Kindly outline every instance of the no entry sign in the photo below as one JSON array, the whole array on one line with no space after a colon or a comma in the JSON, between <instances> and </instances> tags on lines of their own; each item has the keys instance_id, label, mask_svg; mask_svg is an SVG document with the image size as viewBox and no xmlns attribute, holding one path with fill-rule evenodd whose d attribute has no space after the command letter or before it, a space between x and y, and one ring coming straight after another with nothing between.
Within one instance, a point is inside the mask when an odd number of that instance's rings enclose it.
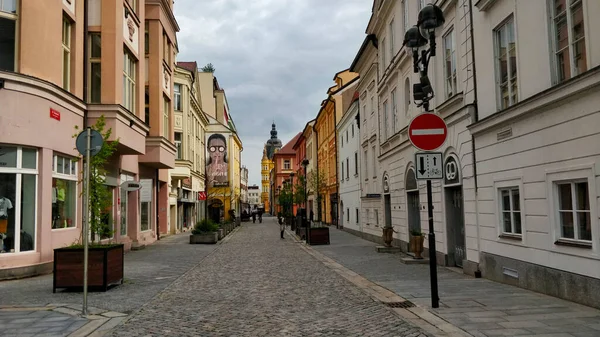
<instances>
[{"instance_id":1,"label":"no entry sign","mask_svg":"<svg viewBox=\"0 0 600 337\"><path fill-rule=\"evenodd\" d=\"M409 138L412 144L417 148L424 151L431 151L436 149L443 145L447 136L447 128L446 124L442 118L435 114L429 113L424 113L415 117L411 122L409 126Z\"/></svg>"}]
</instances>

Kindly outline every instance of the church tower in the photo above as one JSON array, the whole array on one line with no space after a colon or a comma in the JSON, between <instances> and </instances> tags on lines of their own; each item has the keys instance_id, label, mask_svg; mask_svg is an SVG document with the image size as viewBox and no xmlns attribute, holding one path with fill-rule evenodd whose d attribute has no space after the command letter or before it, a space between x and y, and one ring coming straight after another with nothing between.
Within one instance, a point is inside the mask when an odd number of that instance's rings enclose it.
<instances>
[{"instance_id":1,"label":"church tower","mask_svg":"<svg viewBox=\"0 0 600 337\"><path fill-rule=\"evenodd\" d=\"M261 199L263 204L265 208L265 212L270 212L270 203L269 199L270 191L270 172L274 167L273 156L276 152L282 148L282 142L278 139L277 135L277 131L275 123L273 123L272 128L270 132L270 138L265 144L263 152L263 156L261 162L261 180L262 188Z\"/></svg>"}]
</instances>

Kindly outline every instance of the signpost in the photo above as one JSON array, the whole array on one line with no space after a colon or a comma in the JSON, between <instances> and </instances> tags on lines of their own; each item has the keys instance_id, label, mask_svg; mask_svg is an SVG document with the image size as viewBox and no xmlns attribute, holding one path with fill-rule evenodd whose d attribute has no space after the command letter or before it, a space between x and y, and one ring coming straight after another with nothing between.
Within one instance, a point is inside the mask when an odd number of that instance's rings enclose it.
<instances>
[{"instance_id":1,"label":"signpost","mask_svg":"<svg viewBox=\"0 0 600 337\"><path fill-rule=\"evenodd\" d=\"M443 179L443 157L442 153L436 152L429 152L442 146L446 140L447 134L447 127L444 120L440 117L432 113L422 113L413 119L409 126L409 138L412 144L417 148L427 152L419 152L415 153L416 173L417 180L427 180L427 186L428 214L429 230L428 239L429 251L431 294L432 304L432 308L439 308L439 303L437 276L437 267L435 237L433 216L432 189L431 179L439 180Z\"/></svg>"},{"instance_id":2,"label":"signpost","mask_svg":"<svg viewBox=\"0 0 600 337\"><path fill-rule=\"evenodd\" d=\"M200 191L198 195L200 201L201 200L206 200L207 196L205 191Z\"/></svg>"},{"instance_id":3,"label":"signpost","mask_svg":"<svg viewBox=\"0 0 600 337\"><path fill-rule=\"evenodd\" d=\"M77 136L76 143L76 147L80 154L85 156L84 186L83 221L83 235L82 235L84 246L84 267L83 290L83 299L82 314L87 316L87 292L88 270L88 246L89 224L89 197L90 165L91 157L96 155L102 148L104 140L99 132L88 127Z\"/></svg>"}]
</instances>

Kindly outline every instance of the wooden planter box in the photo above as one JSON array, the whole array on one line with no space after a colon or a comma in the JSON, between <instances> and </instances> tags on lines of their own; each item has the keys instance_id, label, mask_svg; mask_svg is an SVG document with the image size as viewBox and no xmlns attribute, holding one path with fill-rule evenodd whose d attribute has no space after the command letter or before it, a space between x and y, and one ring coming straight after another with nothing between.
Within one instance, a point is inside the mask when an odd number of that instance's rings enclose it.
<instances>
[{"instance_id":1,"label":"wooden planter box","mask_svg":"<svg viewBox=\"0 0 600 337\"><path fill-rule=\"evenodd\" d=\"M109 245L111 246L88 248L88 290L96 290L107 291L110 285L123 284L124 266L124 244ZM54 294L58 288L79 288L83 289L84 263L84 253L83 248L70 248L67 247L54 249L53 286Z\"/></svg>"},{"instance_id":2,"label":"wooden planter box","mask_svg":"<svg viewBox=\"0 0 600 337\"><path fill-rule=\"evenodd\" d=\"M190 237L190 244L216 244L218 241L218 232L211 232L213 233L203 234L191 234Z\"/></svg>"},{"instance_id":3,"label":"wooden planter box","mask_svg":"<svg viewBox=\"0 0 600 337\"><path fill-rule=\"evenodd\" d=\"M318 228L311 228L309 231L310 235L310 239L309 241L310 245L326 245L330 244L330 240L329 229L328 227L322 227Z\"/></svg>"}]
</instances>

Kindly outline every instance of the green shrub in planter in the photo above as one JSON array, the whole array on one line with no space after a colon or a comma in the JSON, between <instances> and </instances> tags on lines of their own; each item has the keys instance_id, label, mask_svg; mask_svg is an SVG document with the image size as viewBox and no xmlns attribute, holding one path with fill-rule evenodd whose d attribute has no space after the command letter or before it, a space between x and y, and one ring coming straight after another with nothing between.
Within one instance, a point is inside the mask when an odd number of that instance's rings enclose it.
<instances>
[{"instance_id":1,"label":"green shrub in planter","mask_svg":"<svg viewBox=\"0 0 600 337\"><path fill-rule=\"evenodd\" d=\"M192 234L206 234L218 231L219 227L219 225L215 224L212 220L208 219L204 219L202 220L197 222L192 231Z\"/></svg>"}]
</instances>

